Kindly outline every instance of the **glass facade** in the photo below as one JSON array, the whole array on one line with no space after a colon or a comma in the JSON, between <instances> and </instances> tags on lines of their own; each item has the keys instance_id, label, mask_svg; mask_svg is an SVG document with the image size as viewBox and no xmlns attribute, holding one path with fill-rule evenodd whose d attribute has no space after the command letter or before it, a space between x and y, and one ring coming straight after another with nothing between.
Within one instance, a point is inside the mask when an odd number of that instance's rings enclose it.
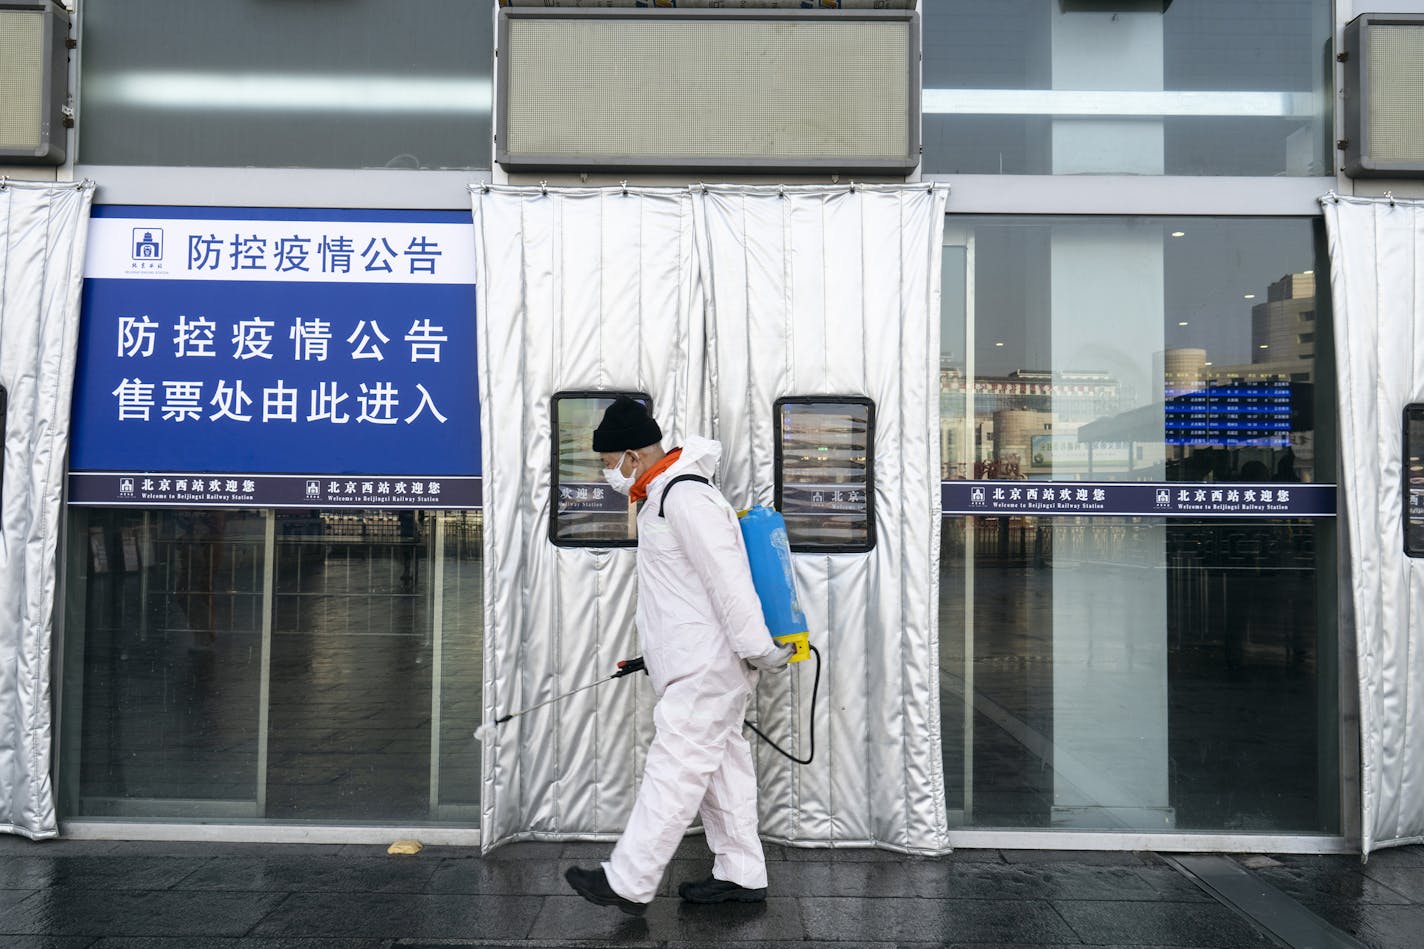
<instances>
[{"instance_id":1,"label":"glass facade","mask_svg":"<svg viewBox=\"0 0 1424 949\"><path fill-rule=\"evenodd\" d=\"M483 629L482 514L478 511L201 510L68 508L60 759L61 814L68 819L479 824ZM1329 834L1341 833L1341 719L1334 518L1038 515L949 516L941 521L940 664L944 775L952 828L972 829ZM1290 486L1336 481L1331 326L1318 218L1107 217L1089 212L1075 216L948 216L944 237L940 432L944 480L1016 484L1113 483ZM1051 0L924 0L923 174L1061 175L1053 187L1072 194L1075 175L1318 177L1331 173L1331 5L1325 0L1194 0L1110 11ZM404 17L377 1L192 4L160 0L85 0L81 18L80 161L92 165L489 169L492 38L489 5L437 0ZM636 542L629 508L606 488L586 439L608 399L567 392L555 401L553 543L602 546ZM832 544L873 542L873 515L852 530L802 517ZM870 464L851 448L849 467L827 485L861 484ZM1205 178L1159 185L1165 206L1179 206L1183 188L1212 188Z\"/></svg>"},{"instance_id":2,"label":"glass facade","mask_svg":"<svg viewBox=\"0 0 1424 949\"><path fill-rule=\"evenodd\" d=\"M1056 0L928 0L922 5L924 30L924 172L934 174L1326 175L1331 168L1329 73L1331 6L1328 0L1200 0L1163 4L1082 5L1077 9Z\"/></svg>"},{"instance_id":3,"label":"glass facade","mask_svg":"<svg viewBox=\"0 0 1424 949\"><path fill-rule=\"evenodd\" d=\"M943 528L941 611L943 735L949 808L963 827L1333 833L1340 828L1334 519L1052 516L945 517ZM941 431L945 478L1051 485L1134 481L1238 485L1275 494L1302 483L1334 481L1331 359L1314 341L1329 338L1328 313L1315 290L1318 226L1309 220L1091 218L951 218L945 236ZM1230 411L1193 407L1230 392Z\"/></svg>"},{"instance_id":4,"label":"glass facade","mask_svg":"<svg viewBox=\"0 0 1424 949\"><path fill-rule=\"evenodd\" d=\"M80 161L87 164L118 165L436 169L490 168L492 27L489 5L458 0L430 0L407 12L379 0L346 0L338 5L307 0L274 3L246 0L200 5L173 0L85 0L81 25Z\"/></svg>"},{"instance_id":5,"label":"glass facade","mask_svg":"<svg viewBox=\"0 0 1424 949\"><path fill-rule=\"evenodd\" d=\"M61 778L64 813L77 819L478 823L481 755L471 735L481 718L482 521L479 512L102 509L70 508ZM962 828L1321 834L1340 833L1340 718L1333 518L945 516L940 581L942 738L949 815ZM1284 490L1335 478L1330 312L1314 276L1323 265L1318 221L1295 219L949 216L943 246L940 436L944 479L1034 485L1139 482ZM558 488L595 484L596 462L585 442L556 439ZM608 399L575 392L558 399L559 432L587 432ZM575 497L557 522L587 520Z\"/></svg>"},{"instance_id":6,"label":"glass facade","mask_svg":"<svg viewBox=\"0 0 1424 949\"><path fill-rule=\"evenodd\" d=\"M71 817L379 822L475 821L479 803L479 747L471 737L481 718L481 520L478 513L406 511L119 510L71 508L66 627L76 632L65 651L62 795Z\"/></svg>"}]
</instances>

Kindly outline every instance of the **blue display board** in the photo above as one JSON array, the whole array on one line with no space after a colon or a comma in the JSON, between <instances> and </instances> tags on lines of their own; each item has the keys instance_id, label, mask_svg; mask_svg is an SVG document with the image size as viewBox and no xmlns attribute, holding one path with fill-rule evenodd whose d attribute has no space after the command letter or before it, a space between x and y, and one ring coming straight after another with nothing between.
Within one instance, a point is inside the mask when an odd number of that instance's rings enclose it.
<instances>
[{"instance_id":1,"label":"blue display board","mask_svg":"<svg viewBox=\"0 0 1424 949\"><path fill-rule=\"evenodd\" d=\"M477 389L473 230L468 213L108 207L97 208L91 223L73 411L70 500L77 504L477 507L480 448Z\"/></svg>"},{"instance_id":2,"label":"blue display board","mask_svg":"<svg viewBox=\"0 0 1424 949\"><path fill-rule=\"evenodd\" d=\"M1240 382L1233 384L1210 386L1168 397L1165 407L1165 444L1203 447L1226 446L1288 447L1293 418L1301 412L1300 403L1308 404L1312 389L1309 384Z\"/></svg>"}]
</instances>

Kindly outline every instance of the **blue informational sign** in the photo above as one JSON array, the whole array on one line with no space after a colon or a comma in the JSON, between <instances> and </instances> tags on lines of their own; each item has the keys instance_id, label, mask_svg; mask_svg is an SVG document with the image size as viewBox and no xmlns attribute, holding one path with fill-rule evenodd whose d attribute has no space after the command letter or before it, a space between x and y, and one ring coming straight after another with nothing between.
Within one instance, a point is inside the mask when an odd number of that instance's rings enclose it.
<instances>
[{"instance_id":1,"label":"blue informational sign","mask_svg":"<svg viewBox=\"0 0 1424 949\"><path fill-rule=\"evenodd\" d=\"M477 389L473 233L469 214L450 212L319 211L113 207L95 208L89 239L71 439L71 504L131 504L458 507L477 506L480 450Z\"/></svg>"},{"instance_id":2,"label":"blue informational sign","mask_svg":"<svg viewBox=\"0 0 1424 949\"><path fill-rule=\"evenodd\" d=\"M1297 403L1311 398L1311 388L1288 382L1251 383L1246 382L1206 387L1170 396L1165 405L1165 444L1192 446L1228 446L1287 447Z\"/></svg>"},{"instance_id":3,"label":"blue informational sign","mask_svg":"<svg viewBox=\"0 0 1424 949\"><path fill-rule=\"evenodd\" d=\"M1336 486L1332 484L1302 483L1073 482L1026 481L942 481L942 513L968 515L1211 517L1265 517L1272 518L1331 517L1336 513Z\"/></svg>"}]
</instances>

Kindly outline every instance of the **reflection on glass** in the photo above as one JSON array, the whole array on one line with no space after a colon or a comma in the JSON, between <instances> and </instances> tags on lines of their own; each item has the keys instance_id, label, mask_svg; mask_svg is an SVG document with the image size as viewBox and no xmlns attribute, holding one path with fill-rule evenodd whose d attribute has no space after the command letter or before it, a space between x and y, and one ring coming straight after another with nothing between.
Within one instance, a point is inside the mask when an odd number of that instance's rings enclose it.
<instances>
[{"instance_id":1,"label":"reflection on glass","mask_svg":"<svg viewBox=\"0 0 1424 949\"><path fill-rule=\"evenodd\" d=\"M435 592L441 607L438 673L439 754L436 787L436 817L469 825L478 824L481 795L481 746L470 739L482 720L483 630L483 511L457 511L440 514L443 551L442 588Z\"/></svg>"},{"instance_id":2,"label":"reflection on glass","mask_svg":"<svg viewBox=\"0 0 1424 949\"><path fill-rule=\"evenodd\" d=\"M1190 3L1075 7L1052 0L1003 0L989 9L974 0L941 0L924 10L924 170L931 173L977 174L1326 175L1329 170L1331 4L1326 0L1202 0Z\"/></svg>"},{"instance_id":3,"label":"reflection on glass","mask_svg":"<svg viewBox=\"0 0 1424 949\"><path fill-rule=\"evenodd\" d=\"M336 819L350 822L427 817L429 808L432 640L432 517L422 511L276 511L266 816L273 819Z\"/></svg>"},{"instance_id":4,"label":"reflection on glass","mask_svg":"<svg viewBox=\"0 0 1424 949\"><path fill-rule=\"evenodd\" d=\"M967 825L984 827L1328 833L1339 832L1337 735L1329 669L1334 639L1320 618L1334 613L1332 585L1319 567L1319 549L1335 544L1333 522L1177 522L1167 529L1122 518L958 518L945 520L941 582L941 676L948 805ZM1082 572L1081 553L1122 550L1121 563L1095 565L1089 578L1063 578L1066 571ZM1161 625L1151 628L1129 586L1149 587ZM1090 617L1093 634L1076 643L1071 633L1074 617ZM1132 561L1153 556L1166 543L1165 563L1144 569ZM965 573L973 573L973 600L965 617ZM1103 691L1113 696L1117 709L1103 709ZM950 633L972 628L972 640Z\"/></svg>"},{"instance_id":5,"label":"reflection on glass","mask_svg":"<svg viewBox=\"0 0 1424 949\"><path fill-rule=\"evenodd\" d=\"M873 405L868 399L790 398L777 400L777 461L776 506L785 518L792 550L868 550L874 545Z\"/></svg>"},{"instance_id":6,"label":"reflection on glass","mask_svg":"<svg viewBox=\"0 0 1424 949\"><path fill-rule=\"evenodd\" d=\"M178 0L87 0L82 21L82 162L94 164L419 169L489 167L493 27L487 6L457 0L428 0L418 17L391 16L392 7L381 0L343 0L338 14L326 3L235 0L200 6Z\"/></svg>"},{"instance_id":7,"label":"reflection on glass","mask_svg":"<svg viewBox=\"0 0 1424 949\"><path fill-rule=\"evenodd\" d=\"M550 539L556 544L567 546L628 546L636 543L636 510L625 496L612 489L604 479L602 461L592 448L592 435L609 405L625 392L556 394L553 400L553 421L555 445L553 499L550 509ZM651 409L651 399L642 393L625 393L647 406Z\"/></svg>"},{"instance_id":8,"label":"reflection on glass","mask_svg":"<svg viewBox=\"0 0 1424 949\"><path fill-rule=\"evenodd\" d=\"M967 380L963 336L947 339L940 374L944 478L1112 481L1316 481L1315 415L1332 411L1327 391L1316 380L1317 303L1312 225L1305 220L1229 221L1214 219L1101 219L1085 223L1057 217L957 220L956 227L972 226L976 251L974 379ZM969 438L954 439L958 423L970 422Z\"/></svg>"},{"instance_id":9,"label":"reflection on glass","mask_svg":"<svg viewBox=\"0 0 1424 949\"><path fill-rule=\"evenodd\" d=\"M240 510L129 511L72 509L70 513L69 596L65 681L66 729L66 797L70 813L79 816L258 817L257 792L265 520L260 512Z\"/></svg>"},{"instance_id":10,"label":"reflection on glass","mask_svg":"<svg viewBox=\"0 0 1424 949\"><path fill-rule=\"evenodd\" d=\"M481 512L375 511L109 510L71 509L62 743L65 811L75 816L162 819L338 820L343 822L450 821L467 826L478 821L480 746L471 738L481 716Z\"/></svg>"},{"instance_id":11,"label":"reflection on glass","mask_svg":"<svg viewBox=\"0 0 1424 949\"><path fill-rule=\"evenodd\" d=\"M1091 516L1069 512L1059 516L946 517L941 558L941 670L948 808L967 826L1152 831L1194 830L1338 833L1340 824L1333 519ZM1315 293L1315 225L1307 220L957 218L945 242L967 249L955 258L974 262L972 279L957 278L964 330L944 343L941 375L944 478L1060 485L1094 482L1289 483L1333 480L1333 409L1316 342L1329 343L1328 312Z\"/></svg>"}]
</instances>

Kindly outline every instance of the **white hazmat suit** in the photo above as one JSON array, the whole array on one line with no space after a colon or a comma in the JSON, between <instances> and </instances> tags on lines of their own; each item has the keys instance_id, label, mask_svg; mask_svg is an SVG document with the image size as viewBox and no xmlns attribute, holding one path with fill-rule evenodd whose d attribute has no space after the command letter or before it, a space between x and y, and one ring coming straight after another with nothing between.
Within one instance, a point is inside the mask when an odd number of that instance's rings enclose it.
<instances>
[{"instance_id":1,"label":"white hazmat suit","mask_svg":"<svg viewBox=\"0 0 1424 949\"><path fill-rule=\"evenodd\" d=\"M627 827L604 866L609 885L628 901L650 903L666 867L694 817L700 813L709 846L716 856L712 876L750 889L767 886L765 859L758 835L756 780L750 746L741 732L745 711L757 674L742 660L763 656L774 647L752 581L736 512L714 486L683 481L663 499L669 484L682 474L711 478L721 454L719 442L693 436L684 443L680 457L649 484L647 500L639 514L637 558L638 592L637 621L647 670L658 701L654 709L655 735L647 755L643 778Z\"/></svg>"}]
</instances>

